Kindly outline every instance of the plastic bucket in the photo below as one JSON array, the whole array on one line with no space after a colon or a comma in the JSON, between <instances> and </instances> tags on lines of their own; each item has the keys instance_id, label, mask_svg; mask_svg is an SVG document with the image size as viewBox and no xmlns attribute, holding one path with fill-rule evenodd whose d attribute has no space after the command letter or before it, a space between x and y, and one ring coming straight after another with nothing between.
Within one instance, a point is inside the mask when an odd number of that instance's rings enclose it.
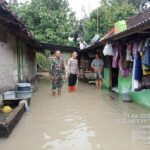
<instances>
[{"instance_id":1,"label":"plastic bucket","mask_svg":"<svg viewBox=\"0 0 150 150\"><path fill-rule=\"evenodd\" d=\"M29 91L16 91L16 97L22 99L26 99L31 98L33 91L31 90Z\"/></svg>"},{"instance_id":2,"label":"plastic bucket","mask_svg":"<svg viewBox=\"0 0 150 150\"><path fill-rule=\"evenodd\" d=\"M123 91L122 94L122 100L125 102L131 102L132 100L131 99L131 95L130 91Z\"/></svg>"},{"instance_id":3,"label":"plastic bucket","mask_svg":"<svg viewBox=\"0 0 150 150\"><path fill-rule=\"evenodd\" d=\"M18 83L16 86L16 91L31 91L31 84L29 83Z\"/></svg>"}]
</instances>

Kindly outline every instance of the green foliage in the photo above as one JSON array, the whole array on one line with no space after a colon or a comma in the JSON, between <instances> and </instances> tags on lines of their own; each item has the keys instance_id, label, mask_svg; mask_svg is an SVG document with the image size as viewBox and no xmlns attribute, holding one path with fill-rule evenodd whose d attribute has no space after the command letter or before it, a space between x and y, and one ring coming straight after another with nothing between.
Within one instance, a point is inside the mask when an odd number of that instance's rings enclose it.
<instances>
[{"instance_id":1,"label":"green foliage","mask_svg":"<svg viewBox=\"0 0 150 150\"><path fill-rule=\"evenodd\" d=\"M150 3L150 0L125 0L123 1L133 5L133 7L134 5L136 9L139 10L144 9L145 6L146 8L146 3ZM121 4L122 2L122 0L116 0L117 3ZM113 0L109 0L111 1Z\"/></svg>"},{"instance_id":2,"label":"green foliage","mask_svg":"<svg viewBox=\"0 0 150 150\"><path fill-rule=\"evenodd\" d=\"M36 59L39 71L40 69L41 71L44 67L44 69L49 67L49 61L46 55L43 55L39 53L37 53L36 58L38 59Z\"/></svg>"},{"instance_id":3,"label":"green foliage","mask_svg":"<svg viewBox=\"0 0 150 150\"><path fill-rule=\"evenodd\" d=\"M123 1L122 3L118 3L114 0L109 0L111 1L106 0L102 0L101 4L98 8L99 33L101 37L111 28L112 28L113 24L119 20L125 20L129 17L135 14L136 12L136 10L134 6L133 5ZM83 32L83 40L84 38L87 43L89 43L92 38L97 32L97 10L94 10L90 15L90 17L82 20ZM119 5L119 8L118 6Z\"/></svg>"},{"instance_id":4,"label":"green foliage","mask_svg":"<svg viewBox=\"0 0 150 150\"><path fill-rule=\"evenodd\" d=\"M14 1L16 2L12 4L12 8L23 22L24 22L32 33L35 38L41 42L45 42L64 45L77 46L77 40L79 34L88 44L97 32L97 10L94 10L90 15L90 16L83 19L79 21L76 20L74 12L69 8L68 0L31 0L31 2L24 3L18 4L16 0ZM98 8L98 15L99 33L101 37L113 26L113 24L119 20L125 20L129 17L137 13L138 10L145 5L146 2L150 1L150 0L102 0ZM38 66L47 67L49 52L50 51L46 51L46 56L37 55L37 63L40 65ZM70 42L69 38L75 39Z\"/></svg>"},{"instance_id":5,"label":"green foliage","mask_svg":"<svg viewBox=\"0 0 150 150\"><path fill-rule=\"evenodd\" d=\"M118 4L119 7L122 3L122 2L126 3L131 4L138 10L142 9L147 5L145 4L150 3L150 0L101 0L101 3L104 4L114 4L114 3Z\"/></svg>"},{"instance_id":6,"label":"green foliage","mask_svg":"<svg viewBox=\"0 0 150 150\"><path fill-rule=\"evenodd\" d=\"M34 37L41 42L42 42L65 45L74 46L78 45L77 44L78 24L76 20L74 12L69 8L69 5L67 0L31 0L31 2L21 3L18 4L16 1L10 3L13 10L27 27L31 32ZM40 54L37 54L37 63L40 68L47 68L49 64L48 59L50 52L46 50L46 55L44 56ZM70 41L69 38L71 39L72 38L74 40Z\"/></svg>"},{"instance_id":7,"label":"green foliage","mask_svg":"<svg viewBox=\"0 0 150 150\"><path fill-rule=\"evenodd\" d=\"M75 16L74 12L69 8L69 5L67 0L31 0L31 2L18 4L16 5L12 5L13 10L14 10L19 17L27 26L32 33L35 38L41 42L45 42L58 44L75 46L77 44L75 38L72 42L67 38L74 38L75 35L78 30L77 22Z\"/></svg>"}]
</instances>

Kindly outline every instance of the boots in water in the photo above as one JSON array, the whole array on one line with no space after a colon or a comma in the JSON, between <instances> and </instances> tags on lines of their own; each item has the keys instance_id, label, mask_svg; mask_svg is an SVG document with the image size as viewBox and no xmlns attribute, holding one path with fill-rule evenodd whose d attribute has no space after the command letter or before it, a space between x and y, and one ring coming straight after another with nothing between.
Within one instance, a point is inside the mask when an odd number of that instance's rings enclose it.
<instances>
[{"instance_id":1,"label":"boots in water","mask_svg":"<svg viewBox=\"0 0 150 150\"><path fill-rule=\"evenodd\" d=\"M72 86L68 86L69 93L70 92L72 92Z\"/></svg>"},{"instance_id":2,"label":"boots in water","mask_svg":"<svg viewBox=\"0 0 150 150\"><path fill-rule=\"evenodd\" d=\"M72 86L72 87L73 92L77 91L76 90L75 86Z\"/></svg>"}]
</instances>

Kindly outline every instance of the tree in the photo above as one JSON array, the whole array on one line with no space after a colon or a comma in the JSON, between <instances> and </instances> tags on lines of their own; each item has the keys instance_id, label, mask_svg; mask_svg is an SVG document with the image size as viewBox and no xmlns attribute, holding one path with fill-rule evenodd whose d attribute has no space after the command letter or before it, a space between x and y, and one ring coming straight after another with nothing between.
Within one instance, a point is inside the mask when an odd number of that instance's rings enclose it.
<instances>
[{"instance_id":1,"label":"tree","mask_svg":"<svg viewBox=\"0 0 150 150\"><path fill-rule=\"evenodd\" d=\"M129 17L134 15L136 13L136 9L133 5L126 2L119 3L115 1L117 0L102 0L100 6L96 9L98 9L99 33L101 37L106 33L108 29L112 28L113 24L119 20L125 20ZM90 17L82 20L83 32L83 37L86 42L89 43L94 35L96 34L97 30L97 10L94 10L90 15ZM119 8L118 6L119 4Z\"/></svg>"},{"instance_id":2,"label":"tree","mask_svg":"<svg viewBox=\"0 0 150 150\"><path fill-rule=\"evenodd\" d=\"M77 22L75 16L74 12L69 8L69 5L67 0L31 0L31 2L26 3L22 3L18 5L12 5L13 10L14 10L20 19L25 23L36 39L42 42L46 42L51 43L66 45L71 45L73 46L77 44L75 40L71 41L70 42L69 37L74 39L75 35L78 30Z\"/></svg>"},{"instance_id":3,"label":"tree","mask_svg":"<svg viewBox=\"0 0 150 150\"><path fill-rule=\"evenodd\" d=\"M69 7L68 1L66 0L31 0L31 2L21 3L18 4L17 0L10 0L11 7L22 21L28 28L31 32L32 34L38 41L43 42L58 44L63 45L76 46L77 44L78 32L79 34L78 26L78 22L76 21L75 14ZM49 51L45 51L46 53L45 52L46 55L37 54L37 63L40 68L47 68L49 63L48 59L49 53ZM68 39L73 39L72 41Z\"/></svg>"},{"instance_id":4,"label":"tree","mask_svg":"<svg viewBox=\"0 0 150 150\"><path fill-rule=\"evenodd\" d=\"M150 0L122 0L124 1L120 0L116 0L117 3L121 4L123 1L133 5L133 7L134 5L137 10L141 10L147 7L147 4L150 3ZM112 1L114 0L110 0L108 1Z\"/></svg>"}]
</instances>

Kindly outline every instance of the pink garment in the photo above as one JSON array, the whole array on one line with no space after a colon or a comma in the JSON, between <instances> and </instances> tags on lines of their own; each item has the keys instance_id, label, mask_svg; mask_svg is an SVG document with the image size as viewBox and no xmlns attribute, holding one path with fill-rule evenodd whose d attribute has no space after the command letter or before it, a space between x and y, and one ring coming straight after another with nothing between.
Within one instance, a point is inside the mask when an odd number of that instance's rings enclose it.
<instances>
[{"instance_id":1,"label":"pink garment","mask_svg":"<svg viewBox=\"0 0 150 150\"><path fill-rule=\"evenodd\" d=\"M122 58L121 51L125 50L121 48L123 48L120 44L119 50L118 48L119 58L119 73L120 75L125 77L129 76L130 72L129 68L125 68L122 64Z\"/></svg>"},{"instance_id":2,"label":"pink garment","mask_svg":"<svg viewBox=\"0 0 150 150\"><path fill-rule=\"evenodd\" d=\"M112 67L115 68L119 67L119 52L118 51L119 47L117 46L115 47L114 48L114 55L112 61Z\"/></svg>"},{"instance_id":3,"label":"pink garment","mask_svg":"<svg viewBox=\"0 0 150 150\"><path fill-rule=\"evenodd\" d=\"M138 49L138 42L135 42L133 45L133 56L135 56Z\"/></svg>"},{"instance_id":4,"label":"pink garment","mask_svg":"<svg viewBox=\"0 0 150 150\"><path fill-rule=\"evenodd\" d=\"M132 45L130 43L127 47L127 51L126 49L127 52L126 57L126 61L132 61L133 60L132 57Z\"/></svg>"}]
</instances>

